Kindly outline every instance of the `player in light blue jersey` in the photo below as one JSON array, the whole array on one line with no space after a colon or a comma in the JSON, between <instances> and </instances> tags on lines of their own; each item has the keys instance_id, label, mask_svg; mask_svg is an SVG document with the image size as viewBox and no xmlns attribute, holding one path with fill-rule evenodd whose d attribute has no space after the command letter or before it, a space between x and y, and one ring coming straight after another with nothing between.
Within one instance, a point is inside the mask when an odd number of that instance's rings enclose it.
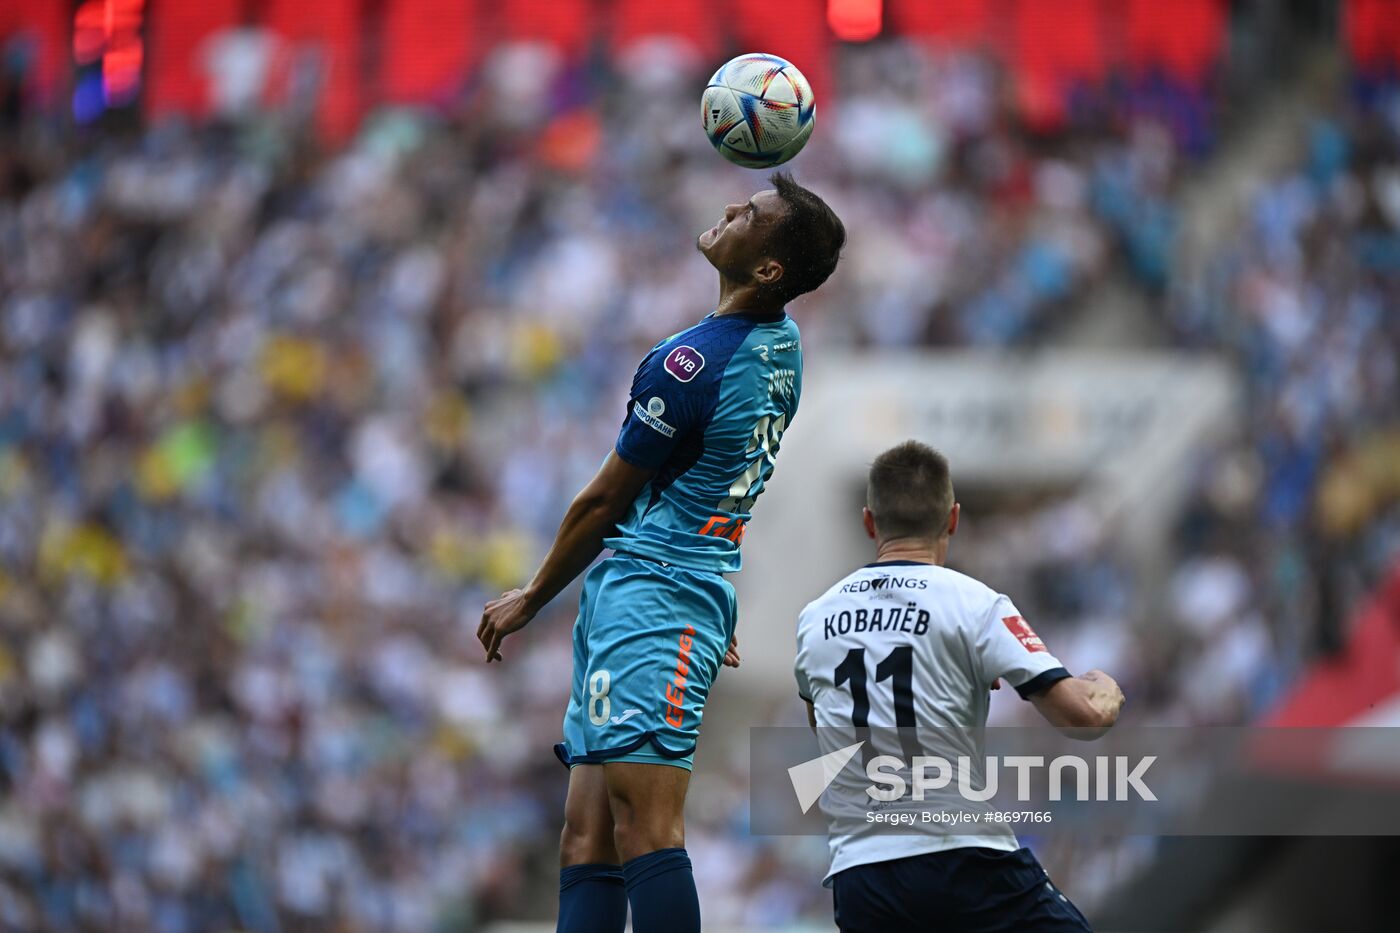
<instances>
[{"instance_id":1,"label":"player in light blue jersey","mask_svg":"<svg viewBox=\"0 0 1400 933\"><path fill-rule=\"evenodd\" d=\"M846 238L843 224L819 197L780 172L770 178L775 187L725 209L723 219L697 239L697 248L719 272L720 299L716 310L696 325L657 344L637 367L618 441L599 472L571 504L548 554L529 584L487 604L478 631L488 662L501 659L501 640L527 623L608 547L615 552L586 574L574 636L572 691L556 756L571 769L561 844L560 931L622 933L629 903L636 932L699 930L699 907L684 841L683 807L704 704L721 665L738 666L735 594L722 574L739 570L741 541L755 501L770 478L783 434L797 412L802 382L802 352L797 326L785 312L785 303L819 286L833 272Z\"/></svg>"}]
</instances>

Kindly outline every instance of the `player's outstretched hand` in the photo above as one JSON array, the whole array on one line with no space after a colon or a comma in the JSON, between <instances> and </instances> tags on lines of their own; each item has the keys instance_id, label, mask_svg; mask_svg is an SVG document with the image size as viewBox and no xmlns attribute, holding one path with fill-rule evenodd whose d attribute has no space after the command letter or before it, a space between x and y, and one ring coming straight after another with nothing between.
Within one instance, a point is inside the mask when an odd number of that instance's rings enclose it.
<instances>
[{"instance_id":1,"label":"player's outstretched hand","mask_svg":"<svg viewBox=\"0 0 1400 933\"><path fill-rule=\"evenodd\" d=\"M529 606L523 590L515 589L507 592L497 599L486 604L477 633L478 638L485 648L487 664L495 660L503 660L499 648L505 636L522 628L534 617L535 613Z\"/></svg>"},{"instance_id":2,"label":"player's outstretched hand","mask_svg":"<svg viewBox=\"0 0 1400 933\"><path fill-rule=\"evenodd\" d=\"M740 657L737 648L737 636L732 636L730 644L723 660L723 665L736 668L740 667Z\"/></svg>"},{"instance_id":3,"label":"player's outstretched hand","mask_svg":"<svg viewBox=\"0 0 1400 933\"><path fill-rule=\"evenodd\" d=\"M1095 669L1080 675L1081 679L1089 681L1101 686L1101 702L1108 708L1112 708L1114 719L1125 703L1125 696L1120 686L1114 678L1101 670Z\"/></svg>"}]
</instances>

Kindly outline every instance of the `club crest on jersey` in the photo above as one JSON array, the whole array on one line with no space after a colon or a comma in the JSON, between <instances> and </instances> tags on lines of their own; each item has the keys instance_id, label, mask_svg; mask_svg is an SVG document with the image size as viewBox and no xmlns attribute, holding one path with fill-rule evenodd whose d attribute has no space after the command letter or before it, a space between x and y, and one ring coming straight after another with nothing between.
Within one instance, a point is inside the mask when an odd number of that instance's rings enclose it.
<instances>
[{"instance_id":1,"label":"club crest on jersey","mask_svg":"<svg viewBox=\"0 0 1400 933\"><path fill-rule=\"evenodd\" d=\"M1042 652L1047 650L1042 640L1021 616L1002 617L1002 622L1011 633L1023 646L1029 653Z\"/></svg>"},{"instance_id":2,"label":"club crest on jersey","mask_svg":"<svg viewBox=\"0 0 1400 933\"><path fill-rule=\"evenodd\" d=\"M645 425L668 438L674 437L676 431L674 427L655 415L652 410L654 406L650 403L644 408L640 401L635 401L632 410L634 416ZM663 402L660 406L660 410L664 413L665 407ZM650 402L655 403L661 401L654 397Z\"/></svg>"},{"instance_id":3,"label":"club crest on jersey","mask_svg":"<svg viewBox=\"0 0 1400 933\"><path fill-rule=\"evenodd\" d=\"M681 382L687 383L693 380L705 366L705 360L702 354L692 347L683 345L672 350L665 360L664 365L667 372Z\"/></svg>"}]
</instances>

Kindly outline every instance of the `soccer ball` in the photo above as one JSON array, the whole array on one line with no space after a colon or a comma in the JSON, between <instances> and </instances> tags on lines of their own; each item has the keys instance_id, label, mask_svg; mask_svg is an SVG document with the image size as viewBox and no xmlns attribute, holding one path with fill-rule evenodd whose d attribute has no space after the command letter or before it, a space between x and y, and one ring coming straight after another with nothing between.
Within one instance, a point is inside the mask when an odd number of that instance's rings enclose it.
<instances>
[{"instance_id":1,"label":"soccer ball","mask_svg":"<svg viewBox=\"0 0 1400 933\"><path fill-rule=\"evenodd\" d=\"M808 82L796 67L780 57L762 53L747 53L730 60L712 76L702 96L702 123L707 136L717 151L729 161L748 168L766 168L786 162L798 153L810 138L814 125L814 95Z\"/></svg>"}]
</instances>

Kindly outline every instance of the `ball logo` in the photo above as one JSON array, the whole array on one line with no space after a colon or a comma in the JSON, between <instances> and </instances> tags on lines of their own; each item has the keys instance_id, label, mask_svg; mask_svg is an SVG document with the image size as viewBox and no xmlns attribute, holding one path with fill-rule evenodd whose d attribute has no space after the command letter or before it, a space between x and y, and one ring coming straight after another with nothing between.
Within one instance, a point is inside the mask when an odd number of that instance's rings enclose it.
<instances>
[{"instance_id":1,"label":"ball logo","mask_svg":"<svg viewBox=\"0 0 1400 933\"><path fill-rule=\"evenodd\" d=\"M664 363L666 371L675 378L682 382L689 383L705 367L705 360L702 354L692 347L688 346L679 346L670 352Z\"/></svg>"},{"instance_id":2,"label":"ball logo","mask_svg":"<svg viewBox=\"0 0 1400 933\"><path fill-rule=\"evenodd\" d=\"M1011 633L1023 646L1029 653L1042 652L1047 650L1042 640L1021 616L1002 617L1002 622Z\"/></svg>"},{"instance_id":3,"label":"ball logo","mask_svg":"<svg viewBox=\"0 0 1400 933\"><path fill-rule=\"evenodd\" d=\"M666 407L664 401L658 397L652 397L647 404L647 410L653 417L660 417L665 413Z\"/></svg>"}]
</instances>

